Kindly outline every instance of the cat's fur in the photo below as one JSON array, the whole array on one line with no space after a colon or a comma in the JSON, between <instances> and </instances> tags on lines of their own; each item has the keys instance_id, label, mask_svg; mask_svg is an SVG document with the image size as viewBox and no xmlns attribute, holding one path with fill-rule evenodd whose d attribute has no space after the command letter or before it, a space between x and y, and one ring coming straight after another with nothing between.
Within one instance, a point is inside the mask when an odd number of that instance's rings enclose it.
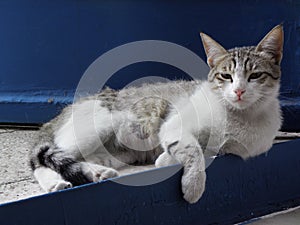
<instances>
[{"instance_id":1,"label":"cat's fur","mask_svg":"<svg viewBox=\"0 0 300 225\"><path fill-rule=\"evenodd\" d=\"M45 191L54 191L90 182L102 180L119 175L116 169L128 164L136 164L155 163L158 167L178 162L182 164L184 168L182 179L182 189L185 199L191 203L198 201L204 191L206 179L204 153L209 152L233 153L246 159L268 151L272 144L274 138L281 125L281 113L278 98L280 79L280 62L282 57L283 39L283 30L281 24L269 32L256 47L247 47L235 48L227 51L220 45L208 36L201 32L201 37L207 57L207 62L211 69L208 75L208 81L177 81L165 83L146 84L141 87L131 87L117 91L107 88L97 95L83 99L64 109L59 116L43 126L40 131L38 140L32 151L30 162L36 178Z\"/></svg>"}]
</instances>

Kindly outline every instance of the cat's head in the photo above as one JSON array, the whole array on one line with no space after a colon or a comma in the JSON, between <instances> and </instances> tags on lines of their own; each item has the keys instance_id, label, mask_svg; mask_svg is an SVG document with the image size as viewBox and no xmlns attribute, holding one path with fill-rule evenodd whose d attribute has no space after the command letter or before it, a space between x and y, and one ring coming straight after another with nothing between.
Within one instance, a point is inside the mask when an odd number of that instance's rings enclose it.
<instances>
[{"instance_id":1,"label":"cat's head","mask_svg":"<svg viewBox=\"0 0 300 225\"><path fill-rule=\"evenodd\" d=\"M240 47L228 50L226 50L219 44L206 34L201 33L202 42L207 56L207 62L210 68L210 71L208 75L208 81L212 84L212 88L223 97L223 100L231 107L235 109L245 109L256 104L262 104L271 98L277 97L279 89L279 85L281 73L280 68L280 63L282 58L283 40L283 30L282 25L279 25L274 28L261 40L257 46L247 47Z\"/></svg>"}]
</instances>

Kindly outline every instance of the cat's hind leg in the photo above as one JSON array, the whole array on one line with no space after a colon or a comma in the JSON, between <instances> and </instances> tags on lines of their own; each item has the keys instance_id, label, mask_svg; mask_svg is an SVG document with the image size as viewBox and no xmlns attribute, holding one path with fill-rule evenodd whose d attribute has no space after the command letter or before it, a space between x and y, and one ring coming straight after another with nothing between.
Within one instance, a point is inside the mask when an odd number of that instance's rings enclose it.
<instances>
[{"instance_id":1,"label":"cat's hind leg","mask_svg":"<svg viewBox=\"0 0 300 225\"><path fill-rule=\"evenodd\" d=\"M70 182L66 181L62 178L60 174L49 168L45 167L39 167L34 170L34 176L42 188L44 190L47 192L52 192L64 189L71 188L72 186L72 184Z\"/></svg>"},{"instance_id":2,"label":"cat's hind leg","mask_svg":"<svg viewBox=\"0 0 300 225\"><path fill-rule=\"evenodd\" d=\"M72 178L71 171L68 172L69 176L66 176L67 179L71 177L70 182L65 180L60 174L53 170L49 168L45 167L39 167L34 170L34 176L44 191L48 192L52 192L69 188L73 187L72 182L77 183L79 182L77 181L72 180ZM88 181L95 182L118 176L118 172L116 170L103 166L91 163L83 162L79 162L80 166L82 170L83 175L85 175Z\"/></svg>"},{"instance_id":3,"label":"cat's hind leg","mask_svg":"<svg viewBox=\"0 0 300 225\"><path fill-rule=\"evenodd\" d=\"M74 186L76 186L118 176L118 171L108 167L113 167L102 163L96 164L84 162L88 156L92 156L98 152L106 152L101 143L105 143L111 136L113 131L111 119L111 114L108 109L102 107L99 101L91 100L76 103L72 108L66 109L59 118L45 125L41 128L38 141L31 153L30 164L37 178L46 191L57 190L61 187L64 188L63 181L69 182ZM42 177L44 173L49 176L53 182L47 183ZM62 184L55 187L54 182L60 180ZM92 110L94 105L98 114L93 114L94 110ZM102 157L105 157L105 153Z\"/></svg>"},{"instance_id":4,"label":"cat's hind leg","mask_svg":"<svg viewBox=\"0 0 300 225\"><path fill-rule=\"evenodd\" d=\"M117 177L119 174L115 169L100 165L92 163L86 162L81 162L81 165L83 173L89 178L87 179L94 181L92 182L96 182L110 178Z\"/></svg>"},{"instance_id":5,"label":"cat's hind leg","mask_svg":"<svg viewBox=\"0 0 300 225\"><path fill-rule=\"evenodd\" d=\"M118 172L111 168L104 166L82 161L77 158L74 154L70 154L70 152L46 145L40 148L40 151L37 155L37 157L32 159L32 162L35 162L33 166L34 175L37 179L43 188L47 191L55 191L61 189L68 188L66 187L76 186L88 183L95 182L109 178L113 177L118 176ZM67 182L66 185L65 187L63 181ZM47 182L47 177L50 179ZM68 182L72 185L67 185Z\"/></svg>"}]
</instances>

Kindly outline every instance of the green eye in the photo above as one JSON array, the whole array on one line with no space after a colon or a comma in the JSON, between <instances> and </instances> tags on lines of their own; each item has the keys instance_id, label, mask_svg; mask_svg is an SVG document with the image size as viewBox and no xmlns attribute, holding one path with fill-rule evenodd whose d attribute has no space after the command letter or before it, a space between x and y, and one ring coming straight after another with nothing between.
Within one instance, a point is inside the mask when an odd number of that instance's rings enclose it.
<instances>
[{"instance_id":1,"label":"green eye","mask_svg":"<svg viewBox=\"0 0 300 225\"><path fill-rule=\"evenodd\" d=\"M232 81L232 76L229 74L220 74L223 79L230 80Z\"/></svg>"},{"instance_id":2,"label":"green eye","mask_svg":"<svg viewBox=\"0 0 300 225\"><path fill-rule=\"evenodd\" d=\"M249 83L250 80L254 80L259 78L264 74L261 72L257 72L259 73L253 73L249 76L248 81Z\"/></svg>"}]
</instances>

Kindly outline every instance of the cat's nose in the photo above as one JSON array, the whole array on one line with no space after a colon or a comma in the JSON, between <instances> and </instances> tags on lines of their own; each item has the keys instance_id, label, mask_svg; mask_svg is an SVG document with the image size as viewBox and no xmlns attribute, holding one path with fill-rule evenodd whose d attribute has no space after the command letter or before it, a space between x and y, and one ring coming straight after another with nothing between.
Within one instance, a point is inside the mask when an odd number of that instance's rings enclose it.
<instances>
[{"instance_id":1,"label":"cat's nose","mask_svg":"<svg viewBox=\"0 0 300 225\"><path fill-rule=\"evenodd\" d=\"M240 89L238 89L234 91L239 98L240 100L240 97L244 94L246 90Z\"/></svg>"}]
</instances>

